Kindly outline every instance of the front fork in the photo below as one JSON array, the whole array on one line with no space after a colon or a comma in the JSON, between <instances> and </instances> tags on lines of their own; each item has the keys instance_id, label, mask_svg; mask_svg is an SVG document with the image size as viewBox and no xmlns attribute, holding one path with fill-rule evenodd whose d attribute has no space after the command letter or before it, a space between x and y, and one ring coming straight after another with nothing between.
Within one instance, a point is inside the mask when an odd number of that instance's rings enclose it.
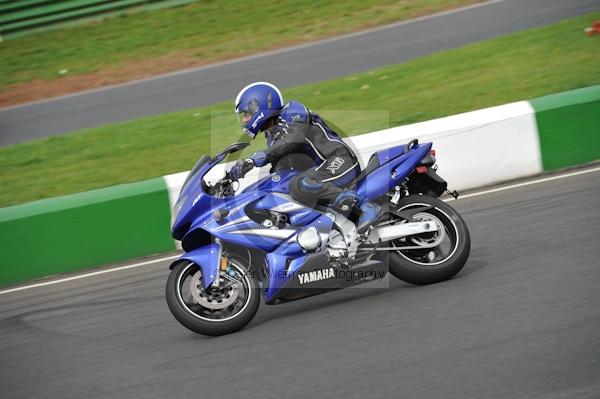
<instances>
[{"instance_id":1,"label":"front fork","mask_svg":"<svg viewBox=\"0 0 600 399\"><path fill-rule=\"evenodd\" d=\"M170 265L171 270L179 261L184 260L194 263L201 269L202 276L202 280L201 280L203 288L206 289L215 282L218 284L219 280L218 275L220 264L222 257L222 244L217 240L216 242L197 248L184 254L177 260Z\"/></svg>"}]
</instances>

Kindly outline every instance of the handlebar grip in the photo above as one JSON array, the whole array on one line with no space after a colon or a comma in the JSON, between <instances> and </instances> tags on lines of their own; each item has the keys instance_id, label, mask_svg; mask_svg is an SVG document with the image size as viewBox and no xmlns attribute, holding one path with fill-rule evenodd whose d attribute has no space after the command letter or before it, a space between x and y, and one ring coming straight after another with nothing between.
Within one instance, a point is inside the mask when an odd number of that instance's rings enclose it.
<instances>
[{"instance_id":1,"label":"handlebar grip","mask_svg":"<svg viewBox=\"0 0 600 399\"><path fill-rule=\"evenodd\" d=\"M244 159L243 172L246 173L252 169L253 169L255 165L253 160L249 159L246 159L245 161Z\"/></svg>"}]
</instances>

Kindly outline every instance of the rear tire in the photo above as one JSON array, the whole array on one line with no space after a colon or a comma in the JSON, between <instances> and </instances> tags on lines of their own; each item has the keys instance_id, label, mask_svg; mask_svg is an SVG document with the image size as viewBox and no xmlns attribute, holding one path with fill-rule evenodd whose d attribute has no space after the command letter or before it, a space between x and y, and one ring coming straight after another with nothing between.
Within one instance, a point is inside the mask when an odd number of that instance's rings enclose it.
<instances>
[{"instance_id":1,"label":"rear tire","mask_svg":"<svg viewBox=\"0 0 600 399\"><path fill-rule=\"evenodd\" d=\"M239 292L244 294L243 300L236 299L230 306L220 310L209 309L196 301L190 292L191 288L190 281L196 279L193 285L199 284L201 269L194 263L187 261L180 261L172 270L167 281L166 290L166 298L169 309L175 318L185 327L197 333L212 336L217 336L232 333L241 329L251 321L256 313L260 304L260 294L256 273L248 272L242 261L230 259L230 264L234 265L236 276L241 279L243 287L239 287ZM200 287L195 297L207 298L205 303L219 305L219 299L211 302L213 297Z\"/></svg>"},{"instance_id":2,"label":"rear tire","mask_svg":"<svg viewBox=\"0 0 600 399\"><path fill-rule=\"evenodd\" d=\"M389 251L390 273L401 280L417 285L425 285L447 280L451 278L459 272L467 261L470 251L470 237L468 229L463 219L453 208L437 198L419 195L411 195L401 199L395 209L396 211L408 210L416 207L430 206L434 208L417 214L424 220L431 220L438 224L443 225L445 238L439 245L433 248L410 250ZM430 233L409 237L404 241L396 240L389 243L394 246L414 246L418 243L428 241L437 242L435 237Z\"/></svg>"}]
</instances>

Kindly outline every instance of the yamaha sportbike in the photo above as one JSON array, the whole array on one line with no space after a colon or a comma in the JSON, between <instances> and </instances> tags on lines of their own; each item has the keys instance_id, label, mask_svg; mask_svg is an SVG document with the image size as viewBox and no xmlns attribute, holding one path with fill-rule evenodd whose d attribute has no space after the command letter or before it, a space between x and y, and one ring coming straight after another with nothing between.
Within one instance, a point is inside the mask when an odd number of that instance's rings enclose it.
<instances>
[{"instance_id":1,"label":"yamaha sportbike","mask_svg":"<svg viewBox=\"0 0 600 399\"><path fill-rule=\"evenodd\" d=\"M352 185L359 195L384 206L384 216L363 234L358 234L356 228L357 215L322 206L311 208L298 203L289 194L288 183L300 171L292 165L274 165L270 174L242 190L226 171L213 185L205 176L230 155L245 148L249 143L234 143L214 157L202 156L187 177L173 211L172 236L181 242L185 254L172 263L166 289L167 303L174 317L189 330L208 335L222 335L239 330L252 320L258 309L261 296L266 304L276 304L383 278L387 273L412 284L429 284L449 279L459 272L467 260L470 249L470 236L466 225L458 212L437 197L448 191L446 182L438 176L432 143L419 143L415 139L406 145L397 146L373 153L368 163Z\"/></svg>"}]
</instances>

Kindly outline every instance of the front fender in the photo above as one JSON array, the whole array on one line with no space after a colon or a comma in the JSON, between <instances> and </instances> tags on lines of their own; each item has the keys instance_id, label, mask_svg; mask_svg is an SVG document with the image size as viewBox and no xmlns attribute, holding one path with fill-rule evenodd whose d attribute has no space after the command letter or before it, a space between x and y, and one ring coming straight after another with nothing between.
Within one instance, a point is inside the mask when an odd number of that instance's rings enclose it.
<instances>
[{"instance_id":1,"label":"front fender","mask_svg":"<svg viewBox=\"0 0 600 399\"><path fill-rule=\"evenodd\" d=\"M177 262L178 263L183 260L192 262L197 265L201 269L202 277L202 284L204 289L206 289L212 284L216 277L222 252L221 244L217 243L211 243L211 244L200 247L186 253L170 265L171 270Z\"/></svg>"}]
</instances>

